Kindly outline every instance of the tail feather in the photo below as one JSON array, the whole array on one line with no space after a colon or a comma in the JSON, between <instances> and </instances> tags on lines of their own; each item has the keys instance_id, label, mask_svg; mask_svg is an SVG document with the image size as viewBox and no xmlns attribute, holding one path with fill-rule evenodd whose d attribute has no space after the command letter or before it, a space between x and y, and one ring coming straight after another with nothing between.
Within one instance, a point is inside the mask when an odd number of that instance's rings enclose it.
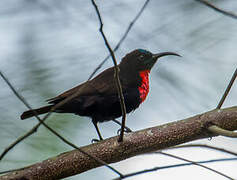
<instances>
[{"instance_id":1,"label":"tail feather","mask_svg":"<svg viewBox=\"0 0 237 180\"><path fill-rule=\"evenodd\" d=\"M22 120L35 116L35 113L34 112L38 113L36 114L38 115L46 113L50 111L50 109L54 106L52 105L48 105L50 106L45 106L37 109L31 110L26 111L22 113L21 117L21 121Z\"/></svg>"}]
</instances>

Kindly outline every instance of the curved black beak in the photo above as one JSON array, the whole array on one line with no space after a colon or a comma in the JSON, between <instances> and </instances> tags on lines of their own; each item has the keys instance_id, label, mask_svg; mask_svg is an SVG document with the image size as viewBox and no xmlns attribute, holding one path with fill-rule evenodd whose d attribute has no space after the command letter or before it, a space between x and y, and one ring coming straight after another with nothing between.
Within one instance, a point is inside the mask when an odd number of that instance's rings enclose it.
<instances>
[{"instance_id":1,"label":"curved black beak","mask_svg":"<svg viewBox=\"0 0 237 180\"><path fill-rule=\"evenodd\" d=\"M154 54L153 53L152 58L157 60L158 58L169 55L172 55L181 57L182 56L178 54L173 52L164 52L160 53Z\"/></svg>"}]
</instances>

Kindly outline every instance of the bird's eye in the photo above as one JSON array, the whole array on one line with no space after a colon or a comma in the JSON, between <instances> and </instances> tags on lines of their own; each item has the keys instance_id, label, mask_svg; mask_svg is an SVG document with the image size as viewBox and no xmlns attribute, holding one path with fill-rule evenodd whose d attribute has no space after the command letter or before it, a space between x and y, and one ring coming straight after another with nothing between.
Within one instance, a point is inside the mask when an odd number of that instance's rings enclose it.
<instances>
[{"instance_id":1,"label":"bird's eye","mask_svg":"<svg viewBox=\"0 0 237 180\"><path fill-rule=\"evenodd\" d=\"M143 60L144 56L143 54L141 55L140 55L138 59L141 60Z\"/></svg>"}]
</instances>

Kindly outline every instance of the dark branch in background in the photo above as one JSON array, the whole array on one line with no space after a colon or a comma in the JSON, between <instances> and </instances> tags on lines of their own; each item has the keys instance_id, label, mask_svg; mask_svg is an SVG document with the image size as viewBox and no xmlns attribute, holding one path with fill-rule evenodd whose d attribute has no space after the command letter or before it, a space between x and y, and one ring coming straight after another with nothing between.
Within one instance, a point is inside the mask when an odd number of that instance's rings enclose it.
<instances>
[{"instance_id":1,"label":"dark branch in background","mask_svg":"<svg viewBox=\"0 0 237 180\"><path fill-rule=\"evenodd\" d=\"M215 6L209 2L205 0L195 0L197 1L204 4L209 7L216 11L221 13L227 16L231 17L235 19L237 19L237 15L231 12L226 11L219 8Z\"/></svg>"},{"instance_id":2,"label":"dark branch in background","mask_svg":"<svg viewBox=\"0 0 237 180\"><path fill-rule=\"evenodd\" d=\"M9 145L3 152L0 156L0 162L6 154L16 145L22 141L29 136L36 132L41 123L38 123L37 125L32 128L32 129L22 136L21 136L14 142ZM0 70L0 74L1 76L13 92L22 102L25 102L23 98L23 97L20 96L15 89L10 83L6 77L5 77L1 71ZM27 106L28 108L28 103Z\"/></svg>"},{"instance_id":3,"label":"dark branch in background","mask_svg":"<svg viewBox=\"0 0 237 180\"><path fill-rule=\"evenodd\" d=\"M114 74L117 88L118 92L119 99L121 107L122 115L122 123L120 136L118 140L119 142L123 141L124 130L125 126L126 116L126 108L123 93L121 83L119 77L119 67L118 67L116 59L112 49L111 48L103 31L103 24L101 16L98 8L94 0L91 0L92 3L96 11L98 18L99 18L100 26L99 30L109 51L113 61L114 65Z\"/></svg>"},{"instance_id":4,"label":"dark branch in background","mask_svg":"<svg viewBox=\"0 0 237 180\"><path fill-rule=\"evenodd\" d=\"M38 127L39 127L41 123L38 123L37 125L33 127L33 128L22 136L21 136L15 141L5 148L5 150L1 153L0 157L0 161L2 160L5 155L19 143L31 135L36 132Z\"/></svg>"},{"instance_id":5,"label":"dark branch in background","mask_svg":"<svg viewBox=\"0 0 237 180\"><path fill-rule=\"evenodd\" d=\"M224 102L233 84L237 76L237 68L236 68L234 73L225 91L221 99L216 108L219 109L220 109Z\"/></svg>"},{"instance_id":6,"label":"dark branch in background","mask_svg":"<svg viewBox=\"0 0 237 180\"><path fill-rule=\"evenodd\" d=\"M108 165L108 164L96 157L82 150L74 144L67 140L54 130L46 124L45 124L43 120L42 120L38 117L36 112L35 111L35 116L41 124L43 124L46 128L60 139L65 143L72 147L76 149L80 152L84 154L103 165L104 165L110 169L114 172L121 176L123 175L118 171L112 167ZM3 75L1 71L0 70L0 74L1 76L8 85L10 88L14 93L24 104L27 107L31 110L32 110L31 106L27 103L25 99L19 94L11 84L7 78ZM3 151L5 152L1 155L1 159L5 155L7 151ZM27 135L22 137L26 137L25 138L29 136L30 135ZM17 141L18 144L21 141ZM8 151L11 149L7 148ZM22 139L21 137L20 139Z\"/></svg>"},{"instance_id":7,"label":"dark branch in background","mask_svg":"<svg viewBox=\"0 0 237 180\"><path fill-rule=\"evenodd\" d=\"M126 174L125 174L123 179L128 177L132 177L133 176L142 174L152 172L154 171L166 169L173 168L188 166L193 165L193 163L184 163L180 164L177 164L164 166L156 167L149 169L144 170L135 172L134 173ZM221 159L216 159L201 161L196 161L196 163L201 164L211 163L216 162L233 161L236 161L237 159L237 158L225 158ZM115 178L117 179L113 179L115 180L119 180L122 178Z\"/></svg>"},{"instance_id":8,"label":"dark branch in background","mask_svg":"<svg viewBox=\"0 0 237 180\"><path fill-rule=\"evenodd\" d=\"M172 149L170 150L174 149L187 148L198 147L210 149L226 153L236 156L237 156L237 153L236 153L232 151L227 150L222 148L217 147L204 144L188 144L184 145L181 145L168 148L168 149Z\"/></svg>"},{"instance_id":9,"label":"dark branch in background","mask_svg":"<svg viewBox=\"0 0 237 180\"><path fill-rule=\"evenodd\" d=\"M84 86L81 87L76 93L68 97L64 100L57 104L51 108L50 112L49 112L45 115L42 120L29 131L22 136L20 137L14 142L8 146L0 156L0 160L13 148L19 143L37 131L40 125L44 123L49 116L51 115L52 111L53 111L57 108L61 106L65 103L69 101L73 98L79 95L84 88ZM9 82L5 76L2 73L0 74L2 77L13 91L22 102L25 103L25 99L23 102L22 99L24 99L20 96L19 98L18 94L14 88ZM37 113L35 111L35 116L39 121L39 117L37 117ZM26 104L28 105L24 104L31 110L33 109L31 108L29 108L28 103Z\"/></svg>"},{"instance_id":10,"label":"dark branch in background","mask_svg":"<svg viewBox=\"0 0 237 180\"><path fill-rule=\"evenodd\" d=\"M138 13L135 17L131 22L127 28L124 34L113 50L113 52L116 52L127 36L129 32L137 20L143 12L150 0L146 0L146 1ZM103 65L111 56L111 54L109 54L97 67L92 73L89 77L88 80L90 80L95 74Z\"/></svg>"},{"instance_id":11,"label":"dark branch in background","mask_svg":"<svg viewBox=\"0 0 237 180\"><path fill-rule=\"evenodd\" d=\"M147 155L157 154L161 154L167 156L184 161L189 162L189 163L182 164L178 164L166 166L157 167L150 169L148 169L131 173L127 174L126 174L122 177L116 178L116 180L119 180L127 178L133 176L139 175L145 173L152 172L150 171L155 171L163 169L178 167L180 167L190 165L194 165L199 166L218 174L232 180L234 180L234 179L218 171L203 165L200 163L206 163L222 161L224 160L225 162L227 159L230 160L237 160L237 158L232 158L219 159L211 160L201 161L197 161L197 162L186 159L178 156L163 152L159 151L157 152L147 153ZM173 149L173 147L169 148L165 150ZM179 147L178 145L177 147ZM180 147L181 149L181 146Z\"/></svg>"},{"instance_id":12,"label":"dark branch in background","mask_svg":"<svg viewBox=\"0 0 237 180\"><path fill-rule=\"evenodd\" d=\"M208 167L200 164L196 162L183 158L167 153L161 152L156 152L154 153L162 154L166 156L167 156L177 159L191 163L191 164L199 166L214 172L218 174L231 180L235 180L229 176L226 175L218 171Z\"/></svg>"},{"instance_id":13,"label":"dark branch in background","mask_svg":"<svg viewBox=\"0 0 237 180\"><path fill-rule=\"evenodd\" d=\"M206 127L210 123L215 124L219 127L230 130L237 130L237 107L231 107L223 109L217 109L185 119L145 129L127 134L125 134L123 143L117 143L118 136L112 137L101 142L82 147L80 147L82 150L88 152L92 155L108 163L114 163L137 155L160 150L184 143L199 139L207 138L216 136L216 134L209 133ZM77 150L71 150L73 151L65 152L55 157L50 158L46 160L27 167L23 170L7 174L1 177L0 179L6 177L14 179L19 179L23 177L27 179L32 179L32 177L40 177L41 179L60 179L87 171L94 168L102 166L101 164L82 153ZM44 173L54 169L50 176Z\"/></svg>"}]
</instances>

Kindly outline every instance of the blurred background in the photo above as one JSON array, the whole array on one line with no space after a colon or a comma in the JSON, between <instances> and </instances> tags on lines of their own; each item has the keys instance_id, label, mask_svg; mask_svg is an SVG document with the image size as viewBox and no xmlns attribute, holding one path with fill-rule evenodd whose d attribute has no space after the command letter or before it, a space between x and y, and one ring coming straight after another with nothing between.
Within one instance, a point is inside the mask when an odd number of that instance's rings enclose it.
<instances>
[{"instance_id":1,"label":"blurred background","mask_svg":"<svg viewBox=\"0 0 237 180\"><path fill-rule=\"evenodd\" d=\"M156 64L151 73L150 82L150 92L146 101L135 111L127 116L127 126L133 130L137 130L181 119L214 109L221 97L237 65L237 53L236 49L237 35L237 20L223 15L193 0L172 0L160 1L151 0L141 16L135 24L120 48L115 54L118 61L129 52L138 48L143 48L155 53L163 51L175 51L184 57L180 58L170 56L162 59ZM0 11L0 69L9 79L18 91L34 108L45 105L45 100L56 95L85 81L101 61L109 54L99 31L99 23L93 6L90 1L74 0L10 0L1 2ZM28 138L15 147L0 163L0 171L22 167L48 158L72 149L72 148L65 144L43 127L40 127L37 133ZM35 118L25 121L20 121L20 114L27 109L20 100L16 98L4 81L0 78L0 148L1 152L10 144L33 127L38 122ZM104 23L104 30L112 47L114 47L123 35L129 24L146 1L142 0L97 1ZM71 114L54 114L46 121L50 126L74 143L79 146L90 144L92 139L98 136L89 118L76 116ZM185 167L157 171L133 177L129 179L171 179L176 178L190 179L211 178L220 180L224 178L214 173L195 166ZM111 165L125 174L140 170L182 162L159 155L142 155ZM192 160L203 160L232 157L223 153L197 148L176 150L171 153ZM67 179L110 179L118 176L106 168L101 167ZM237 149L237 140L223 137L217 137L210 140L206 139L196 142L225 148L233 151ZM207 165L237 179L236 169L237 161L214 163ZM111 122L98 124L104 138L115 136L119 126ZM213 0L212 3L223 9L237 13L237 0ZM237 83L236 82L222 107L237 106ZM110 58L100 71L113 65Z\"/></svg>"}]
</instances>

